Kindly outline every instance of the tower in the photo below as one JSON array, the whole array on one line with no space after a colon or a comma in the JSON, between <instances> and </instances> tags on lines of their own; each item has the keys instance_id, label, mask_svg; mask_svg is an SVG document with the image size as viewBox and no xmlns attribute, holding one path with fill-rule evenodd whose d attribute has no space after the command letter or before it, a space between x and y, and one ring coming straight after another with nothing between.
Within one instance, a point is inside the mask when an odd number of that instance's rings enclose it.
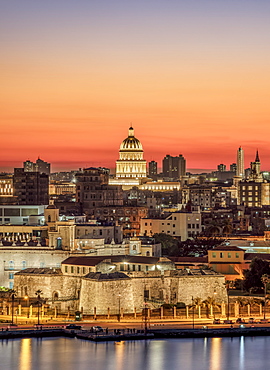
<instances>
[{"instance_id":1,"label":"tower","mask_svg":"<svg viewBox=\"0 0 270 370\"><path fill-rule=\"evenodd\" d=\"M186 161L182 154L178 156L174 157L170 155L167 154L163 159L163 163L162 161L163 167L163 177L171 178L172 179L178 179L181 177L186 175Z\"/></svg>"},{"instance_id":2,"label":"tower","mask_svg":"<svg viewBox=\"0 0 270 370\"><path fill-rule=\"evenodd\" d=\"M255 161L250 163L251 173L251 178L255 181L260 182L262 181L262 177L260 167L261 165L259 155L257 150L256 154Z\"/></svg>"},{"instance_id":3,"label":"tower","mask_svg":"<svg viewBox=\"0 0 270 370\"><path fill-rule=\"evenodd\" d=\"M244 151L240 146L237 152L237 170L236 175L243 178L245 173L244 170Z\"/></svg>"}]
</instances>

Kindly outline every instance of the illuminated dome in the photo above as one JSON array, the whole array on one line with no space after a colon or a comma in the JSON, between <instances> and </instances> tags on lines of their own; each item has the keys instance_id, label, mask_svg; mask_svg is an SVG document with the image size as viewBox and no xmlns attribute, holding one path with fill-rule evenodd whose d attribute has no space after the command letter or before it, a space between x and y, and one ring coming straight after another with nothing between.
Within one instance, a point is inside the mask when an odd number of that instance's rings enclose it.
<instances>
[{"instance_id":1,"label":"illuminated dome","mask_svg":"<svg viewBox=\"0 0 270 370\"><path fill-rule=\"evenodd\" d=\"M131 126L129 129L129 134L127 138L123 140L123 141L120 146L120 151L133 150L137 150L141 151L143 150L141 142L134 136L134 130Z\"/></svg>"},{"instance_id":2,"label":"illuminated dome","mask_svg":"<svg viewBox=\"0 0 270 370\"><path fill-rule=\"evenodd\" d=\"M116 161L116 178L120 178L125 179L129 178L141 179L146 177L146 162L143 158L143 148L141 143L134 135L134 131L133 127L129 127L128 138L124 139L120 146L119 155L119 160Z\"/></svg>"}]
</instances>

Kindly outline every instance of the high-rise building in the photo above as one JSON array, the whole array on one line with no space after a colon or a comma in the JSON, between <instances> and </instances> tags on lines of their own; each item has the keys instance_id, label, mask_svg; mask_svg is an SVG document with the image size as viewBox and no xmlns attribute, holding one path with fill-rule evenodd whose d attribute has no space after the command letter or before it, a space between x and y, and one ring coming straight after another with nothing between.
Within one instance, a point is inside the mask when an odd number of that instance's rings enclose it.
<instances>
[{"instance_id":1,"label":"high-rise building","mask_svg":"<svg viewBox=\"0 0 270 370\"><path fill-rule=\"evenodd\" d=\"M17 198L17 203L22 204L45 205L49 204L49 177L47 174L38 172L28 172L21 168L15 168L14 171L13 182L14 194Z\"/></svg>"},{"instance_id":2,"label":"high-rise building","mask_svg":"<svg viewBox=\"0 0 270 370\"><path fill-rule=\"evenodd\" d=\"M163 177L174 179L178 179L181 177L186 175L186 161L184 157L183 157L181 153L180 155L175 157L168 155L165 156L163 160Z\"/></svg>"},{"instance_id":3,"label":"high-rise building","mask_svg":"<svg viewBox=\"0 0 270 370\"><path fill-rule=\"evenodd\" d=\"M219 164L217 167L218 171L223 172L227 171L226 170L226 165L224 164Z\"/></svg>"},{"instance_id":4,"label":"high-rise building","mask_svg":"<svg viewBox=\"0 0 270 370\"><path fill-rule=\"evenodd\" d=\"M237 152L237 170L236 175L243 178L245 176L244 165L244 151L240 146Z\"/></svg>"},{"instance_id":5,"label":"high-rise building","mask_svg":"<svg viewBox=\"0 0 270 370\"><path fill-rule=\"evenodd\" d=\"M44 161L39 158L38 158L35 163L29 160L28 160L23 163L24 165L24 171L27 172L35 172L46 173L44 174L50 175L50 163Z\"/></svg>"},{"instance_id":6,"label":"high-rise building","mask_svg":"<svg viewBox=\"0 0 270 370\"><path fill-rule=\"evenodd\" d=\"M236 163L232 163L230 166L230 171L235 172L236 174L237 168L237 164Z\"/></svg>"},{"instance_id":7,"label":"high-rise building","mask_svg":"<svg viewBox=\"0 0 270 370\"><path fill-rule=\"evenodd\" d=\"M154 178L152 177L156 177L157 173L157 162L155 161L150 161L149 164L149 177Z\"/></svg>"}]
</instances>

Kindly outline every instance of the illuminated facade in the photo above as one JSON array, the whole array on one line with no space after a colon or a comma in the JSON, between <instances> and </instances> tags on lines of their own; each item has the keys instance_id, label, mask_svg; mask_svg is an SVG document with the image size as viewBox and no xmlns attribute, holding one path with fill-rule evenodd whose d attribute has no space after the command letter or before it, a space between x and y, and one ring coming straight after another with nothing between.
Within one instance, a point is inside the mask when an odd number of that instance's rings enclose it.
<instances>
[{"instance_id":1,"label":"illuminated facade","mask_svg":"<svg viewBox=\"0 0 270 370\"><path fill-rule=\"evenodd\" d=\"M134 135L134 129L130 126L128 137L124 139L120 146L119 154L119 158L116 162L116 180L123 184L131 182L133 186L134 185L139 184L140 180L147 177L146 162L143 158L143 148L141 143Z\"/></svg>"},{"instance_id":2,"label":"illuminated facade","mask_svg":"<svg viewBox=\"0 0 270 370\"><path fill-rule=\"evenodd\" d=\"M242 178L243 178L245 174L244 167L244 151L240 146L237 152L237 168L236 175Z\"/></svg>"}]
</instances>

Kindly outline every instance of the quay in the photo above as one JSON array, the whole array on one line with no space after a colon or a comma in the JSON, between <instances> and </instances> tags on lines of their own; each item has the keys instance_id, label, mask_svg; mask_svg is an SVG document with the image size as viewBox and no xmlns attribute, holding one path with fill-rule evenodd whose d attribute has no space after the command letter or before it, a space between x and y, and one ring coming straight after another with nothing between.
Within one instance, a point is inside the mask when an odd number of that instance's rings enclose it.
<instances>
[{"instance_id":1,"label":"quay","mask_svg":"<svg viewBox=\"0 0 270 370\"><path fill-rule=\"evenodd\" d=\"M270 336L270 327L257 327L249 326L251 327L215 328L185 329L169 329L161 328L163 329L136 330L135 332L124 330L112 331L105 333L94 333L89 330L70 330L60 327L42 328L42 327L26 329L20 328L6 330L0 331L0 339L4 339L27 338L32 337L36 338L55 337L69 337L96 342L101 342L112 341L119 342L133 340L131 341L138 340L180 338L208 338L219 337L264 336Z\"/></svg>"}]
</instances>

